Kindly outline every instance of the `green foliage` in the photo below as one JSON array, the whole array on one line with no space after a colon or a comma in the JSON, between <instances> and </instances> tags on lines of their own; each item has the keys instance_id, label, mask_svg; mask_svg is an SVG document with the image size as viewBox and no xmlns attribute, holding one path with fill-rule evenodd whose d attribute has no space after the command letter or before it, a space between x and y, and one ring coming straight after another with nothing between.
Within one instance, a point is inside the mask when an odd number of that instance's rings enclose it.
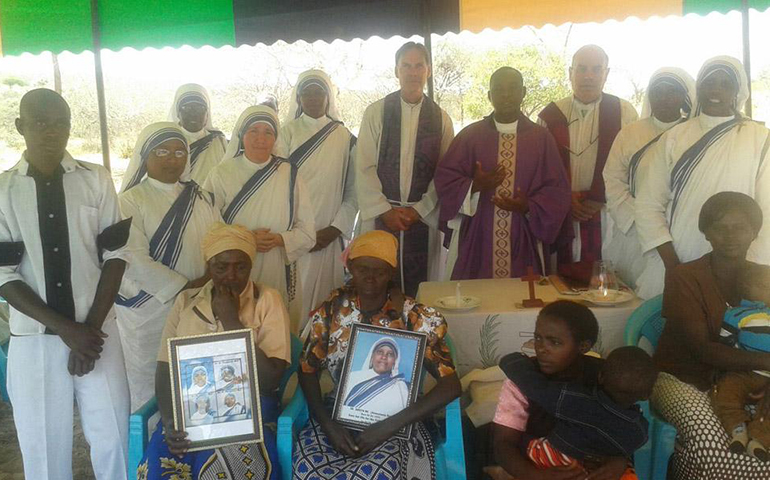
<instances>
[{"instance_id":1,"label":"green foliage","mask_svg":"<svg viewBox=\"0 0 770 480\"><path fill-rule=\"evenodd\" d=\"M459 39L447 39L437 43L434 50L433 76L436 99L455 121L463 125L481 118L491 113L492 108L487 96L489 78L494 71L503 66L510 66L519 70L522 74L527 90L527 94L522 104L522 112L532 119L550 102L569 95L570 89L566 61L557 53L536 45L505 45L495 48L481 50L463 45Z\"/></svg>"},{"instance_id":2,"label":"green foliage","mask_svg":"<svg viewBox=\"0 0 770 480\"><path fill-rule=\"evenodd\" d=\"M491 112L491 106L487 97L489 77L497 69L503 66L511 66L521 72L527 89L527 94L522 104L522 112L532 118L550 102L571 94L566 65L562 57L553 52L545 50L533 45L527 45L520 47L509 46L488 51L474 57L469 73L473 85L464 101L469 115L473 117L481 117Z\"/></svg>"},{"instance_id":3,"label":"green foliage","mask_svg":"<svg viewBox=\"0 0 770 480\"><path fill-rule=\"evenodd\" d=\"M366 57L366 48L341 51L335 47L299 42L290 45L280 42L270 46L259 45L239 51L239 64L232 70L222 72L221 81L207 86L212 100L214 125L229 136L236 120L243 109L256 103L260 95L269 92L278 97L282 122L290 102L289 97L298 72L312 67L324 69L339 85L341 78L346 80L346 88L338 92L337 103L341 118L347 127L356 133L367 105L398 88L390 60L372 64ZM526 115L533 116L549 102L570 94L565 62L560 55L539 45L499 44L492 48L470 46L460 37L449 36L434 43L433 75L435 100L445 108L456 124L465 125L488 114L491 110L487 95L489 76L500 66L508 65L521 70L528 90L522 109ZM178 81L168 82L162 74L157 77L115 75L107 63L105 70L108 129L112 158L129 158L139 133L149 123L166 120ZM98 154L101 150L100 127L93 70L89 68L70 69L65 62L61 68L63 94L72 109L72 126L69 148L74 155ZM18 114L18 101L27 90L38 87L52 88L54 70L48 55L41 55L36 73L16 72L0 76L0 156L15 157L24 148L23 139L15 130L14 120Z\"/></svg>"},{"instance_id":4,"label":"green foliage","mask_svg":"<svg viewBox=\"0 0 770 480\"><path fill-rule=\"evenodd\" d=\"M10 87L23 87L28 85L28 83L25 79L13 76L6 76L1 78L0 79L0 84Z\"/></svg>"}]
</instances>

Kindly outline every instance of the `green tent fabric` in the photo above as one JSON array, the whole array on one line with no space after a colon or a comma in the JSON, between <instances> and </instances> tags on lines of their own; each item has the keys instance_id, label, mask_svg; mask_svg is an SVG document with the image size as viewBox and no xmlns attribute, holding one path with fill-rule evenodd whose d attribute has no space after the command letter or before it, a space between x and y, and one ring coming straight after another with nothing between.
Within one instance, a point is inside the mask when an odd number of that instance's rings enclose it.
<instances>
[{"instance_id":1,"label":"green tent fabric","mask_svg":"<svg viewBox=\"0 0 770 480\"><path fill-rule=\"evenodd\" d=\"M700 15L705 15L714 12L726 13L732 10L740 10L742 7L742 0L683 0L683 14L688 14L692 13ZM764 11L770 8L770 0L749 0L748 4L749 8L760 11Z\"/></svg>"},{"instance_id":2,"label":"green tent fabric","mask_svg":"<svg viewBox=\"0 0 770 480\"><path fill-rule=\"evenodd\" d=\"M525 9L540 9L541 17L548 19L555 4L547 2L496 0L159 0L97 0L102 48L117 50L127 47L142 49L147 47L214 46L271 43L280 40L291 42L301 39L309 41L359 38L422 35L428 30L440 34L467 28L480 31L483 27L527 24ZM66 51L77 52L93 49L91 0L1 0L0 5L0 55ZM618 10L641 18L656 14L725 12L741 8L741 0L660 0L625 4L621 9L608 10L592 0L571 0L569 6L589 11L592 21L602 21L619 15ZM763 11L770 8L770 0L749 0L749 7ZM476 16L470 28L463 23L471 12ZM654 8L666 10L657 13Z\"/></svg>"},{"instance_id":3,"label":"green tent fabric","mask_svg":"<svg viewBox=\"0 0 770 480\"><path fill-rule=\"evenodd\" d=\"M99 26L102 48L116 50L126 47L141 49L148 47L213 46L272 43L278 40L292 41L303 39L310 41L321 39L331 42L336 39L368 38L374 35L389 37L396 35L408 36L425 33L426 25L422 22L429 17L432 32L441 34L459 30L459 0L326 0L322 1L286 0L98 0ZM0 54L16 55L26 52L30 53L71 51L78 52L93 48L90 0L1 0L0 5Z\"/></svg>"},{"instance_id":4,"label":"green tent fabric","mask_svg":"<svg viewBox=\"0 0 770 480\"><path fill-rule=\"evenodd\" d=\"M141 48L189 45L196 47L211 45L217 47L225 45L235 45L235 39L232 0L99 0L98 6L102 48L117 50L126 47ZM16 55L27 52L31 53L68 51L77 52L93 48L90 0L3 0L0 4L0 44L3 55Z\"/></svg>"}]
</instances>

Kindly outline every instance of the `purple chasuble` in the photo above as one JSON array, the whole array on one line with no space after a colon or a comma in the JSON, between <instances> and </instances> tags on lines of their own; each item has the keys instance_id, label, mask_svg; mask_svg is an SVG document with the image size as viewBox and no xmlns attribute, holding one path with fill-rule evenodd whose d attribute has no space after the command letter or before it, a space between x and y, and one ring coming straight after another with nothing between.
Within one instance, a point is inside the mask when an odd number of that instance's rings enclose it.
<instances>
[{"instance_id":1,"label":"purple chasuble","mask_svg":"<svg viewBox=\"0 0 770 480\"><path fill-rule=\"evenodd\" d=\"M599 106L598 149L591 188L587 191L574 193L584 198L602 203L606 203L603 172L609 152L613 142L621 127L621 107L619 98L603 92L601 102ZM539 116L544 122L556 141L566 170L569 176L571 170L569 126L569 121L553 101L543 109ZM581 251L581 263L588 265L588 272L593 262L601 259L602 232L600 211L592 219L580 223ZM560 266L576 262L572 255L571 239L574 235L571 216L565 223L558 244L558 262Z\"/></svg>"},{"instance_id":2,"label":"purple chasuble","mask_svg":"<svg viewBox=\"0 0 770 480\"><path fill-rule=\"evenodd\" d=\"M382 186L382 192L393 207L410 206L421 200L433 178L439 160L442 132L442 112L439 106L428 97L424 95L419 114L411 188L408 198L402 200L400 189L401 135L401 103L400 90L386 96L384 100L383 127L379 149L377 173ZM427 280L428 264L429 227L421 222L415 223L405 232L394 232L389 230L381 219L377 217L374 228L392 233L399 239L399 266L401 270L398 280L403 279L402 290L406 295L415 296L420 283Z\"/></svg>"},{"instance_id":3,"label":"purple chasuble","mask_svg":"<svg viewBox=\"0 0 770 480\"><path fill-rule=\"evenodd\" d=\"M511 278L525 275L528 266L532 266L538 273L543 273L536 243L551 244L555 241L570 210L571 195L568 177L561 160L556 143L546 129L533 123L523 115L519 115L516 136L503 134L496 130L493 115L486 118L468 126L456 136L437 169L434 181L440 200L440 221L444 224L457 216L471 187L476 162L480 162L484 171L492 171L500 161L514 165L509 175L513 179L512 192L528 198L529 212L525 215L509 211L508 228L501 228L499 212L491 200L498 190L481 191L476 213L473 217L463 216L459 234L458 256L451 279L499 278L498 263L500 250L509 249ZM514 151L515 161L506 162L506 156L510 151ZM507 147L505 143L516 143Z\"/></svg>"}]
</instances>

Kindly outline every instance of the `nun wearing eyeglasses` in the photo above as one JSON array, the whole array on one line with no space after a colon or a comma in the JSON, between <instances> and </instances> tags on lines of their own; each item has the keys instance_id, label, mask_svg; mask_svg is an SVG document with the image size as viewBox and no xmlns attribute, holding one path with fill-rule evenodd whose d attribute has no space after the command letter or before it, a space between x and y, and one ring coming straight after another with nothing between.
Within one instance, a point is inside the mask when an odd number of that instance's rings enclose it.
<instances>
[{"instance_id":1,"label":"nun wearing eyeglasses","mask_svg":"<svg viewBox=\"0 0 770 480\"><path fill-rule=\"evenodd\" d=\"M389 337L385 337L376 341L372 346L364 362L364 368L350 373L348 381L348 388L344 396L342 413L345 414L345 407L349 408L364 409L386 418L405 409L408 403L409 390L403 373L399 372L401 356L399 347L395 340Z\"/></svg>"},{"instance_id":2,"label":"nun wearing eyeglasses","mask_svg":"<svg viewBox=\"0 0 770 480\"><path fill-rule=\"evenodd\" d=\"M706 61L698 74L696 83L697 99L694 118L672 128L661 137L650 154L648 171L635 201L635 220L646 263L636 287L641 298L651 298L663 292L665 277L680 263L696 260L711 250L710 242L698 229L699 212L707 199L719 192L732 191L746 194L756 200L764 214L766 222L770 222L770 162L767 157L770 144L770 130L742 114L748 95L748 83L744 68L739 60L728 56L719 56ZM770 228L765 226L751 246L747 260L770 265Z\"/></svg>"},{"instance_id":3,"label":"nun wearing eyeglasses","mask_svg":"<svg viewBox=\"0 0 770 480\"><path fill-rule=\"evenodd\" d=\"M276 289L280 292L289 309L291 321L291 331L296 333L302 315L302 293L301 280L296 267L297 261L317 244L313 210L302 179L298 175L298 167L273 153L279 133L279 122L275 111L269 107L261 105L247 108L237 121L223 161L209 174L204 187L214 193L216 205L226 223L243 225L254 232L259 253L252 266L251 279Z\"/></svg>"},{"instance_id":4,"label":"nun wearing eyeglasses","mask_svg":"<svg viewBox=\"0 0 770 480\"><path fill-rule=\"evenodd\" d=\"M656 71L650 79L645 93L641 119L622 128L612 144L603 173L608 211L615 225L612 231L605 232L603 243L603 258L612 261L618 275L630 288L635 288L637 279L641 274L645 263L635 226L634 207L635 198L640 186L644 181L648 164L649 152L664 132L689 118L694 109L695 97L695 82L686 71L674 67L665 67Z\"/></svg>"},{"instance_id":5,"label":"nun wearing eyeglasses","mask_svg":"<svg viewBox=\"0 0 770 480\"><path fill-rule=\"evenodd\" d=\"M170 110L168 119L181 127L189 146L190 153L189 158L190 178L202 185L209 172L223 159L227 144L224 134L212 126L211 103L206 89L200 85L191 83L180 86L176 92L174 102Z\"/></svg>"},{"instance_id":6,"label":"nun wearing eyeglasses","mask_svg":"<svg viewBox=\"0 0 770 480\"><path fill-rule=\"evenodd\" d=\"M183 130L172 122L160 122L149 125L141 132L124 179L140 178L136 185L127 187L118 197L124 218L133 218L128 244L129 261L116 304L116 311L131 395L131 408L133 412L154 396L155 360L166 318L176 296L182 289L200 287L208 280L205 263L200 251L200 243L211 225L222 220L219 211L214 207L213 196L187 178L189 148Z\"/></svg>"},{"instance_id":7,"label":"nun wearing eyeglasses","mask_svg":"<svg viewBox=\"0 0 770 480\"><path fill-rule=\"evenodd\" d=\"M297 168L311 198L316 231L316 242L309 254L303 256L298 260L297 267L303 288L302 323L307 320L309 312L322 303L331 291L343 285L343 265L340 258L343 248L343 239L350 239L358 208L356 200L352 159L356 139L340 120L336 105L336 91L328 75L319 70L308 70L300 75L295 87L288 120L282 128L278 144L279 152L286 155L289 162Z\"/></svg>"}]
</instances>

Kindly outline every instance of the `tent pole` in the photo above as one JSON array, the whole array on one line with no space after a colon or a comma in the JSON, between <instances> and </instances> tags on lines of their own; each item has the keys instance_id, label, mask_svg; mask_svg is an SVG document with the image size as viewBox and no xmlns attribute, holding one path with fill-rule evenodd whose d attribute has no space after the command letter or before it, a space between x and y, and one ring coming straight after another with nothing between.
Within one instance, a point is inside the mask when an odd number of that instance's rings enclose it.
<instances>
[{"instance_id":1,"label":"tent pole","mask_svg":"<svg viewBox=\"0 0 770 480\"><path fill-rule=\"evenodd\" d=\"M423 33L424 43L429 55L429 62L431 66L431 75L428 79L427 83L428 91L428 96L432 101L434 98L434 85L432 72L433 58L431 32L432 34L430 8L430 0L423 0L421 3L421 14L423 26Z\"/></svg>"},{"instance_id":2,"label":"tent pole","mask_svg":"<svg viewBox=\"0 0 770 480\"><path fill-rule=\"evenodd\" d=\"M752 109L751 68L750 36L749 27L749 4L748 0L742 0L742 30L743 52L743 61L748 81L748 89L749 95L745 107L745 112L748 117L752 117Z\"/></svg>"},{"instance_id":3,"label":"tent pole","mask_svg":"<svg viewBox=\"0 0 770 480\"><path fill-rule=\"evenodd\" d=\"M98 4L98 0L91 0L91 18L95 68L95 76L97 92L97 98L99 114L100 130L103 160L103 165L107 170L111 170L109 147L109 143L104 85L101 57L101 49L99 19Z\"/></svg>"}]
</instances>

